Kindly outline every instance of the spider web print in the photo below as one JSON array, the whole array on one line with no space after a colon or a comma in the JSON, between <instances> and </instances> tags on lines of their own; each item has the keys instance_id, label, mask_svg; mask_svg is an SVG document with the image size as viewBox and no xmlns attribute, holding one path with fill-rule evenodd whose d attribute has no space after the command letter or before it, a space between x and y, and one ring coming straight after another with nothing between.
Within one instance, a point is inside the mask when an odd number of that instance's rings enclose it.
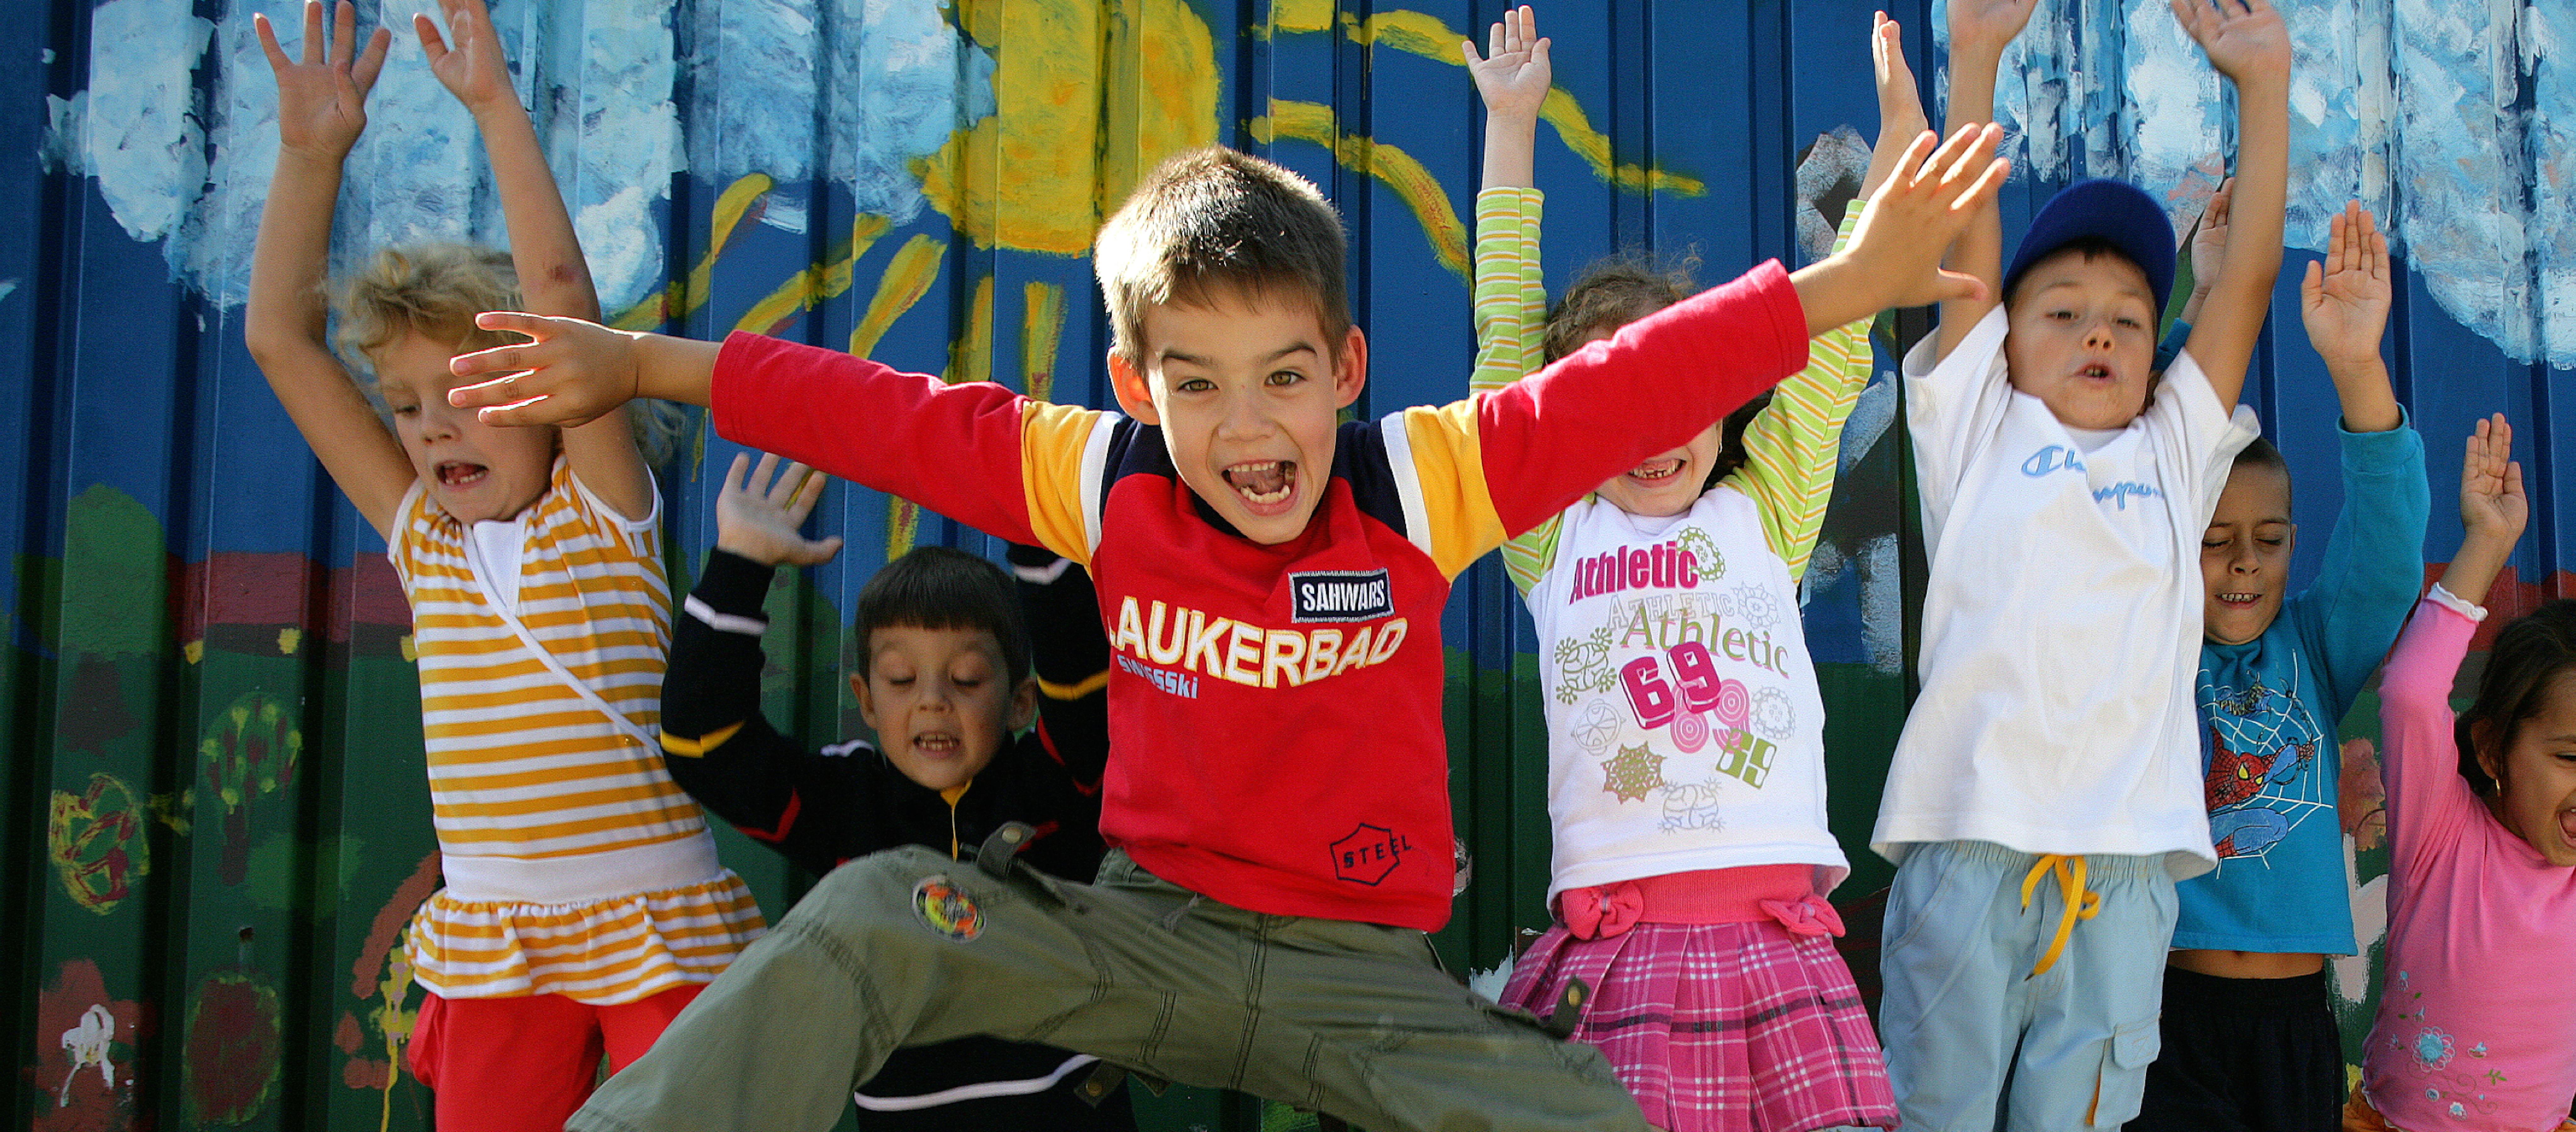
<instances>
[{"instance_id":1,"label":"spider web print","mask_svg":"<svg viewBox=\"0 0 2576 1132\"><path fill-rule=\"evenodd\" d=\"M2330 784L2317 760L2326 739L2299 694L2301 673L2292 665L2288 689L2269 689L2258 679L2246 690L2204 686L2203 703L2215 708L2206 717L2214 746L2206 763L2205 781L2213 841L2218 845L2221 870L2232 860L2253 859L2268 868L2268 853L2309 818L2334 808ZM2287 704L2286 710L2272 706L2276 701Z\"/></svg>"}]
</instances>

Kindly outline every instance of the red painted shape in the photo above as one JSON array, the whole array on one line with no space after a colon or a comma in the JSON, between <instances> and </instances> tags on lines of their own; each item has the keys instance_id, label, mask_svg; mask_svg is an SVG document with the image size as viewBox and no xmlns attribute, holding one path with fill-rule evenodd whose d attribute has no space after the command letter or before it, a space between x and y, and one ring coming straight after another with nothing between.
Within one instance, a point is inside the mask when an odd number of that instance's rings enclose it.
<instances>
[{"instance_id":1,"label":"red painted shape","mask_svg":"<svg viewBox=\"0 0 2576 1132\"><path fill-rule=\"evenodd\" d=\"M39 992L32 1045L38 1054L37 1062L21 1072L30 1092L42 1099L34 1107L33 1132L129 1132L149 1125L137 1110L135 1057L150 1029L149 1011L133 1001L109 999L100 968L92 959L63 961L54 986ZM109 1044L100 1052L96 1038L104 1036Z\"/></svg>"},{"instance_id":2,"label":"red painted shape","mask_svg":"<svg viewBox=\"0 0 2576 1132\"><path fill-rule=\"evenodd\" d=\"M2515 567L2508 565L2501 572L2491 587L2485 604L2491 614L2479 626L2469 646L2471 653L2488 651L2502 626L2552 600L2576 597L2576 571L2561 570L2538 582L2522 582ZM2425 568L2425 588L2436 582L2447 568L2447 564L2428 564Z\"/></svg>"},{"instance_id":3,"label":"red painted shape","mask_svg":"<svg viewBox=\"0 0 2576 1132\"><path fill-rule=\"evenodd\" d=\"M398 886L393 895L374 917L367 937L353 965L351 993L362 1002L377 997L386 960L414 913L437 888L440 878L440 854L433 852L424 857L411 876Z\"/></svg>"},{"instance_id":4,"label":"red painted shape","mask_svg":"<svg viewBox=\"0 0 2576 1132\"><path fill-rule=\"evenodd\" d=\"M390 627L407 632L411 613L390 563L378 555L362 555L352 565L328 570L324 594L314 594L318 564L302 554L218 551L201 562L170 561L170 613L183 641L203 640L208 625L291 626L310 631L316 614L328 620L329 641L347 643L355 625Z\"/></svg>"},{"instance_id":5,"label":"red painted shape","mask_svg":"<svg viewBox=\"0 0 2576 1132\"><path fill-rule=\"evenodd\" d=\"M183 1054L190 1107L196 1123L236 1125L250 1122L264 1110L278 1078L282 1051L280 1008L276 994L249 974L232 970L211 975L199 986L190 1014Z\"/></svg>"}]
</instances>

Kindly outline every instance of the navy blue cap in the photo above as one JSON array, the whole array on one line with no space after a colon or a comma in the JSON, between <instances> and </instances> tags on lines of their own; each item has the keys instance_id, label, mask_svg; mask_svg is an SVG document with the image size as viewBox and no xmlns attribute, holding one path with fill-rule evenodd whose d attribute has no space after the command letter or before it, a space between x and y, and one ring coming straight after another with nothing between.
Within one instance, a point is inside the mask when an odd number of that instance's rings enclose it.
<instances>
[{"instance_id":1,"label":"navy blue cap","mask_svg":"<svg viewBox=\"0 0 2576 1132\"><path fill-rule=\"evenodd\" d=\"M2162 207L2147 193L2122 181L2089 178L2069 186L2052 197L2033 219L2003 278L2006 295L2028 269L2060 248L2086 238L2100 238L2119 250L2144 272L2160 317L2169 299L2176 268L2173 228Z\"/></svg>"}]
</instances>

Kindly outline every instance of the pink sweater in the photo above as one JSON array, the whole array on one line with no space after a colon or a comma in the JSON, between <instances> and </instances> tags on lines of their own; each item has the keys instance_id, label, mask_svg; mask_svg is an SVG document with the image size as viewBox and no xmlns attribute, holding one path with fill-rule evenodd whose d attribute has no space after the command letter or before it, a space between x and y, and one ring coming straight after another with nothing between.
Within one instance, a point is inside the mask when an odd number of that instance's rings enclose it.
<instances>
[{"instance_id":1,"label":"pink sweater","mask_svg":"<svg viewBox=\"0 0 2576 1132\"><path fill-rule=\"evenodd\" d=\"M2443 602L2447 591L2423 599L2388 662L2382 684L2383 746L2393 856L2385 986L2365 1057L2367 1098L2394 1125L2412 1132L2444 1130L2539 1132L2560 1127L2576 1094L2576 869L2554 866L2498 822L2459 774L2449 694L2477 622Z\"/></svg>"}]
</instances>

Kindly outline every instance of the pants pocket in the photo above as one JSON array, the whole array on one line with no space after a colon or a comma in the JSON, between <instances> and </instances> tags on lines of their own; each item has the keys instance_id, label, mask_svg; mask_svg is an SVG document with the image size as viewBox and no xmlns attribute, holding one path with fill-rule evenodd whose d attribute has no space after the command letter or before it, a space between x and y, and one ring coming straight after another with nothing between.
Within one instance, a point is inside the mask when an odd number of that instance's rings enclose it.
<instances>
[{"instance_id":1,"label":"pants pocket","mask_svg":"<svg viewBox=\"0 0 2576 1132\"><path fill-rule=\"evenodd\" d=\"M2137 1116L2141 1107L2147 1069L2156 1059L2161 1047L2160 1021L2156 1016L2116 1028L2105 1045L2093 1108L2088 1123L2096 1127L2118 1127Z\"/></svg>"}]
</instances>

